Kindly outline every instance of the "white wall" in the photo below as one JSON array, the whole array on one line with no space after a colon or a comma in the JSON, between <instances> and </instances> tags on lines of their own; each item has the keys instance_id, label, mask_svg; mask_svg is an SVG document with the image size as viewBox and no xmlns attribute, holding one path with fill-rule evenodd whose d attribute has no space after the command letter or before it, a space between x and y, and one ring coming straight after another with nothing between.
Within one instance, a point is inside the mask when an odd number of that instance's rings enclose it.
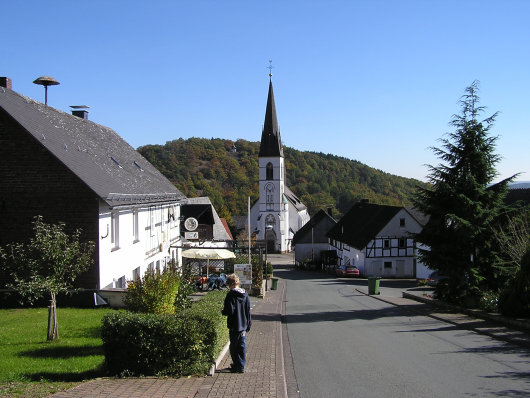
<instances>
[{"instance_id":1,"label":"white wall","mask_svg":"<svg viewBox=\"0 0 530 398\"><path fill-rule=\"evenodd\" d=\"M118 208L110 209L106 204L100 203L99 232L99 261L100 265L99 289L120 288L126 287L126 281L131 279L135 276L142 276L149 266L162 268L173 258L181 265L180 250L170 248L171 244L177 244L180 240L180 207L177 202L147 206L135 208ZM113 212L118 220L118 233L117 244L112 242L113 236ZM136 237L134 225L134 212L137 212L138 227ZM172 213L174 217L168 217Z\"/></svg>"},{"instance_id":2,"label":"white wall","mask_svg":"<svg viewBox=\"0 0 530 398\"><path fill-rule=\"evenodd\" d=\"M300 243L295 246L295 261L301 263L307 260L312 260L312 251L314 250L315 259L319 257L321 251L328 250L330 249L330 245L326 243L313 243L315 244L307 243Z\"/></svg>"}]
</instances>

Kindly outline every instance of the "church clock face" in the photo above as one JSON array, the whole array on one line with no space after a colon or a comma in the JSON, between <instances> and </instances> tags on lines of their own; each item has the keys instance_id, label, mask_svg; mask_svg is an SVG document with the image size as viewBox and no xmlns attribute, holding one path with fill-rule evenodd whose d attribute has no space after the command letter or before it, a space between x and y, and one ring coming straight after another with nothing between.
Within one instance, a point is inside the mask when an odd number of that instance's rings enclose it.
<instances>
[{"instance_id":1,"label":"church clock face","mask_svg":"<svg viewBox=\"0 0 530 398\"><path fill-rule=\"evenodd\" d=\"M198 226L198 222L196 218L192 217L188 217L184 222L184 226L188 231L192 231L196 230Z\"/></svg>"}]
</instances>

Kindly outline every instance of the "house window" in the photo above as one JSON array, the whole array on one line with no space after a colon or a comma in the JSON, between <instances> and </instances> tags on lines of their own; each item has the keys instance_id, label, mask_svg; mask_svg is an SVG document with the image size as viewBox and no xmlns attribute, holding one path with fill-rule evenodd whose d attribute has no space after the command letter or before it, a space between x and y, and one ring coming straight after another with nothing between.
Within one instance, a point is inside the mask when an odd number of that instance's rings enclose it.
<instances>
[{"instance_id":1,"label":"house window","mask_svg":"<svg viewBox=\"0 0 530 398\"><path fill-rule=\"evenodd\" d=\"M123 289L127 287L126 279L125 276L123 276L116 280L115 281L115 288L121 288Z\"/></svg>"},{"instance_id":2,"label":"house window","mask_svg":"<svg viewBox=\"0 0 530 398\"><path fill-rule=\"evenodd\" d=\"M400 227L403 228L406 226L405 222L405 218L400 218Z\"/></svg>"},{"instance_id":3,"label":"house window","mask_svg":"<svg viewBox=\"0 0 530 398\"><path fill-rule=\"evenodd\" d=\"M175 206L171 205L168 209L168 221L170 224L170 228L175 228L176 226L175 217L175 213L176 211Z\"/></svg>"},{"instance_id":4,"label":"house window","mask_svg":"<svg viewBox=\"0 0 530 398\"><path fill-rule=\"evenodd\" d=\"M399 241L399 248L403 249L404 248L406 247L406 239L404 238L400 238Z\"/></svg>"},{"instance_id":5,"label":"house window","mask_svg":"<svg viewBox=\"0 0 530 398\"><path fill-rule=\"evenodd\" d=\"M273 178L273 167L272 163L269 162L266 166L266 180L272 180Z\"/></svg>"},{"instance_id":6,"label":"house window","mask_svg":"<svg viewBox=\"0 0 530 398\"><path fill-rule=\"evenodd\" d=\"M389 249L390 247L390 241L389 239L385 239L383 242L383 246L385 249Z\"/></svg>"},{"instance_id":7,"label":"house window","mask_svg":"<svg viewBox=\"0 0 530 398\"><path fill-rule=\"evenodd\" d=\"M139 220L138 209L134 209L132 214L133 216L133 233L134 243L138 242L139 240L139 223L138 225Z\"/></svg>"},{"instance_id":8,"label":"house window","mask_svg":"<svg viewBox=\"0 0 530 398\"><path fill-rule=\"evenodd\" d=\"M112 249L114 250L119 248L119 214L116 210L111 213L111 239Z\"/></svg>"},{"instance_id":9,"label":"house window","mask_svg":"<svg viewBox=\"0 0 530 398\"><path fill-rule=\"evenodd\" d=\"M384 264L384 269L392 269L392 262L390 261L385 261Z\"/></svg>"},{"instance_id":10,"label":"house window","mask_svg":"<svg viewBox=\"0 0 530 398\"><path fill-rule=\"evenodd\" d=\"M141 276L140 273L140 267L136 267L132 272L133 281L135 281L139 280Z\"/></svg>"},{"instance_id":11,"label":"house window","mask_svg":"<svg viewBox=\"0 0 530 398\"><path fill-rule=\"evenodd\" d=\"M154 236L155 232L154 230L155 226L155 218L156 206L150 206L149 209L149 223L150 235L151 237Z\"/></svg>"}]
</instances>

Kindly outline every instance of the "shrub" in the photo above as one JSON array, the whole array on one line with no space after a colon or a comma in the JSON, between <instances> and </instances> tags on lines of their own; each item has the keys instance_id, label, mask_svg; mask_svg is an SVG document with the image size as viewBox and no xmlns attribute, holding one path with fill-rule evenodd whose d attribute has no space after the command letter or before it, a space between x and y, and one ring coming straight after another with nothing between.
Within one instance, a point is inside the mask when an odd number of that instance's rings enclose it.
<instances>
[{"instance_id":1,"label":"shrub","mask_svg":"<svg viewBox=\"0 0 530 398\"><path fill-rule=\"evenodd\" d=\"M189 297L196 289L194 280L195 278L191 276L191 268L186 267L181 275L180 280L178 291L176 295L174 305L176 310L179 310L191 307L191 300Z\"/></svg>"},{"instance_id":2,"label":"shrub","mask_svg":"<svg viewBox=\"0 0 530 398\"><path fill-rule=\"evenodd\" d=\"M267 274L270 276L274 275L273 274L274 269L272 264L269 262L267 262Z\"/></svg>"},{"instance_id":3,"label":"shrub","mask_svg":"<svg viewBox=\"0 0 530 398\"><path fill-rule=\"evenodd\" d=\"M180 376L206 373L214 359L228 339L228 331L221 311L226 291L210 293L190 308L173 315L165 314L145 314L123 311L105 316L103 320L102 335L105 363L108 372L113 375L130 376Z\"/></svg>"},{"instance_id":4,"label":"shrub","mask_svg":"<svg viewBox=\"0 0 530 398\"><path fill-rule=\"evenodd\" d=\"M501 294L499 306L502 313L509 316L530 318L530 248L529 246L521 260L520 267L515 276L510 282L506 288Z\"/></svg>"},{"instance_id":5,"label":"shrub","mask_svg":"<svg viewBox=\"0 0 530 398\"><path fill-rule=\"evenodd\" d=\"M158 270L147 270L143 277L128 282L127 289L127 293L125 297L125 303L128 309L135 312L139 312L159 314L171 314L175 313L175 303L181 280L180 276L174 267L170 266L165 269L161 272Z\"/></svg>"},{"instance_id":6,"label":"shrub","mask_svg":"<svg viewBox=\"0 0 530 398\"><path fill-rule=\"evenodd\" d=\"M479 307L483 310L489 312L498 312L499 310L499 294L495 292L491 291L484 291L481 296L479 303Z\"/></svg>"}]
</instances>

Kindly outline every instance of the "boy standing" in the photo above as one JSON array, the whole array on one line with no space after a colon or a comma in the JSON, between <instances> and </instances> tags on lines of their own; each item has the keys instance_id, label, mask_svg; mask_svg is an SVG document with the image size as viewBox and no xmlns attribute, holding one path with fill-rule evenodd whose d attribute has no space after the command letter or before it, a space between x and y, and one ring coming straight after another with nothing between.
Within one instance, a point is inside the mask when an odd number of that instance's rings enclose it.
<instances>
[{"instance_id":1,"label":"boy standing","mask_svg":"<svg viewBox=\"0 0 530 398\"><path fill-rule=\"evenodd\" d=\"M229 370L234 373L244 373L244 369L246 362L246 332L250 331L251 327L250 300L244 289L240 288L240 282L237 275L231 274L226 278L226 283L230 290L225 299L222 314L227 316L227 326L229 330L230 341L230 345L229 349L232 360L232 364Z\"/></svg>"}]
</instances>

